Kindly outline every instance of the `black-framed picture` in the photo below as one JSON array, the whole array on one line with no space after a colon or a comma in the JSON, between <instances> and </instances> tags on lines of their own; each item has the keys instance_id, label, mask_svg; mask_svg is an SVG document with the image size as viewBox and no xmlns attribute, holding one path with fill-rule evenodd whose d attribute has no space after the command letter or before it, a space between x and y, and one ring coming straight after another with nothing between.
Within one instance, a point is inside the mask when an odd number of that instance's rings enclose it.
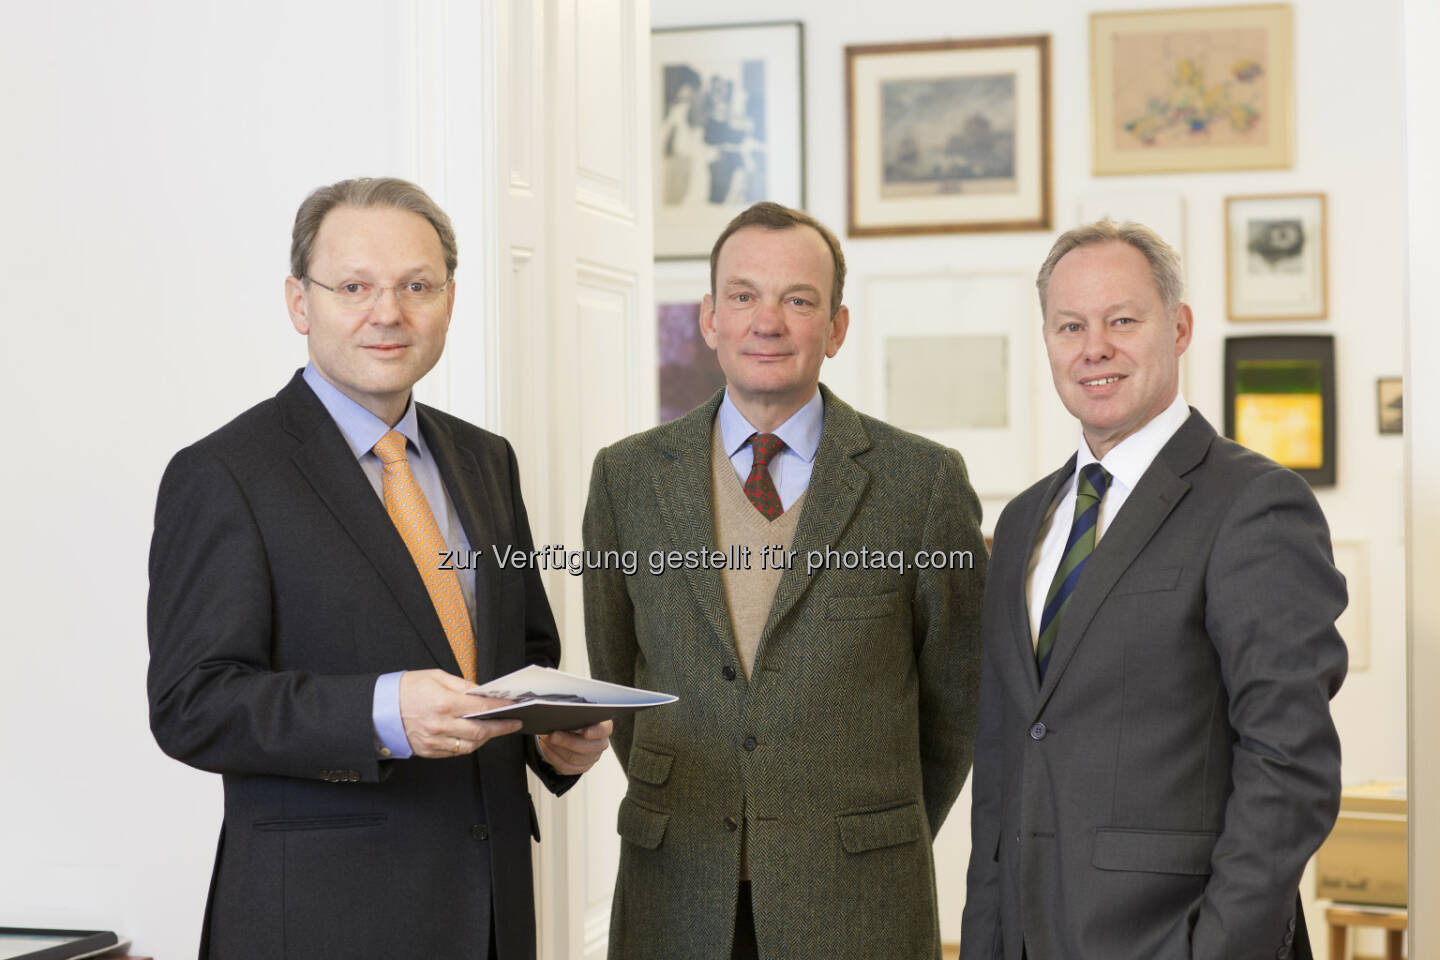
<instances>
[{"instance_id":1,"label":"black-framed picture","mask_svg":"<svg viewBox=\"0 0 1440 960\"><path fill-rule=\"evenodd\" d=\"M1399 435L1403 433L1403 379L1399 377L1383 377L1377 379L1377 421L1378 433L1382 435Z\"/></svg>"},{"instance_id":2,"label":"black-framed picture","mask_svg":"<svg viewBox=\"0 0 1440 960\"><path fill-rule=\"evenodd\" d=\"M708 258L713 242L734 216L755 202L769 200L800 209L805 205L804 172L803 26L798 21L658 29L651 34L653 61L655 254L658 259Z\"/></svg>"},{"instance_id":3,"label":"black-framed picture","mask_svg":"<svg viewBox=\"0 0 1440 960\"><path fill-rule=\"evenodd\" d=\"M1012 230L1050 230L1051 223L1049 36L1025 36L846 47L847 84L849 235L860 236Z\"/></svg>"},{"instance_id":4,"label":"black-framed picture","mask_svg":"<svg viewBox=\"0 0 1440 960\"><path fill-rule=\"evenodd\" d=\"M1297 472L1313 486L1328 486L1336 483L1336 405L1333 337L1329 335L1298 336L1228 337L1225 342L1225 433L1229 437Z\"/></svg>"}]
</instances>

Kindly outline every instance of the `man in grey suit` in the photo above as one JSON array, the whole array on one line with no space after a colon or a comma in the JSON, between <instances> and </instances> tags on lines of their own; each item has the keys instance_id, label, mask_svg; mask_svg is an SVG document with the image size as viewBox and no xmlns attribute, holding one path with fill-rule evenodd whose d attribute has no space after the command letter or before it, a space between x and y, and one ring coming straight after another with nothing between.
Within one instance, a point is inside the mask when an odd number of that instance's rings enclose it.
<instances>
[{"instance_id":1,"label":"man in grey suit","mask_svg":"<svg viewBox=\"0 0 1440 960\"><path fill-rule=\"evenodd\" d=\"M704 298L699 325L725 373L727 387L688 415L600 451L595 460L585 521L586 551L634 550L659 562L628 576L612 565L585 573L585 622L592 669L599 678L678 694L676 706L616 720L612 743L630 781L618 815L622 850L612 916L610 956L617 960L824 957L905 960L940 957L931 842L969 772L978 670L979 615L986 560L978 506L959 454L856 412L819 383L819 368L844 342L850 314L842 304L844 261L835 236L806 214L762 202L733 220L711 251L712 292Z\"/></svg>"},{"instance_id":2,"label":"man in grey suit","mask_svg":"<svg viewBox=\"0 0 1440 960\"><path fill-rule=\"evenodd\" d=\"M1333 824L1339 804L1340 755L1328 704L1344 678L1347 651L1333 624L1347 602L1344 581L1332 564L1328 528L1309 487L1294 473L1220 436L1179 394L1179 359L1191 340L1193 317L1182 299L1179 258L1165 242L1143 226L1103 221L1074 229L1058 239L1038 276L1046 346L1056 390L1083 430L1076 456L1007 505L997 525L985 603L983 675L972 816L973 843L962 932L962 960L1182 960L1257 960L1310 955L1296 893L1302 870Z\"/></svg>"}]
</instances>

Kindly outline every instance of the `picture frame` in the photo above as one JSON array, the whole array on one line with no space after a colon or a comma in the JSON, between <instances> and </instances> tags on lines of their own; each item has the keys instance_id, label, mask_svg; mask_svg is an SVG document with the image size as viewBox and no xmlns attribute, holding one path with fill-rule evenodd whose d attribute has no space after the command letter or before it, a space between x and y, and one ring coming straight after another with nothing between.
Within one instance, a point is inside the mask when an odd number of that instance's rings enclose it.
<instances>
[{"instance_id":1,"label":"picture frame","mask_svg":"<svg viewBox=\"0 0 1440 960\"><path fill-rule=\"evenodd\" d=\"M1313 486L1333 486L1336 481L1336 411L1334 339L1332 335L1227 337L1224 352L1225 435L1295 471Z\"/></svg>"},{"instance_id":2,"label":"picture frame","mask_svg":"<svg viewBox=\"0 0 1440 960\"><path fill-rule=\"evenodd\" d=\"M712 243L732 218L754 202L768 199L795 208L804 208L804 58L803 26L798 20L657 29L652 32L652 83L655 124L654 161L655 259L708 258Z\"/></svg>"},{"instance_id":3,"label":"picture frame","mask_svg":"<svg viewBox=\"0 0 1440 960\"><path fill-rule=\"evenodd\" d=\"M848 147L848 234L855 237L988 231L1050 230L1052 225L1052 184L1049 35L846 46L846 88Z\"/></svg>"},{"instance_id":4,"label":"picture frame","mask_svg":"<svg viewBox=\"0 0 1440 960\"><path fill-rule=\"evenodd\" d=\"M1278 194L1229 196L1225 202L1226 270L1227 315L1231 321L1321 319L1328 315L1328 230L1325 193Z\"/></svg>"},{"instance_id":5,"label":"picture frame","mask_svg":"<svg viewBox=\"0 0 1440 960\"><path fill-rule=\"evenodd\" d=\"M1095 175L1285 168L1293 166L1293 24L1290 4L1275 4L1096 13L1090 15L1093 168Z\"/></svg>"},{"instance_id":6,"label":"picture frame","mask_svg":"<svg viewBox=\"0 0 1440 960\"><path fill-rule=\"evenodd\" d=\"M708 264L673 264L664 277L657 276L655 283L657 389L657 424L668 422L688 412L726 384L714 351L704 342L698 323L701 302L709 287Z\"/></svg>"},{"instance_id":7,"label":"picture frame","mask_svg":"<svg viewBox=\"0 0 1440 960\"><path fill-rule=\"evenodd\" d=\"M1403 377L1382 377L1377 379L1377 430L1380 435L1403 435Z\"/></svg>"}]
</instances>

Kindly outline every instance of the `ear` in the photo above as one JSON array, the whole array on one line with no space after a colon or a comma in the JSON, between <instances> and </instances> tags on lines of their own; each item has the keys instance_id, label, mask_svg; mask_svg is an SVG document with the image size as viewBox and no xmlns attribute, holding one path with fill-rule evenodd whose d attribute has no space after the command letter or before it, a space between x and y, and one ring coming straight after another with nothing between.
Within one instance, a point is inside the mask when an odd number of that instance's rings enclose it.
<instances>
[{"instance_id":1,"label":"ear","mask_svg":"<svg viewBox=\"0 0 1440 960\"><path fill-rule=\"evenodd\" d=\"M831 320L831 329L826 345L826 358L833 358L841 347L846 337L848 330L849 319L848 306L842 305Z\"/></svg>"},{"instance_id":2,"label":"ear","mask_svg":"<svg viewBox=\"0 0 1440 960\"><path fill-rule=\"evenodd\" d=\"M708 293L702 298L698 321L701 334L709 348L713 350L717 349L717 331L713 295Z\"/></svg>"},{"instance_id":3,"label":"ear","mask_svg":"<svg viewBox=\"0 0 1440 960\"><path fill-rule=\"evenodd\" d=\"M453 275L450 280L447 292L446 319L447 330L453 315L453 310L455 299L457 282Z\"/></svg>"},{"instance_id":4,"label":"ear","mask_svg":"<svg viewBox=\"0 0 1440 960\"><path fill-rule=\"evenodd\" d=\"M308 309L307 292L302 281L294 276L286 276L285 281L285 300L292 324L298 333L308 335L310 328L308 320Z\"/></svg>"},{"instance_id":5,"label":"ear","mask_svg":"<svg viewBox=\"0 0 1440 960\"><path fill-rule=\"evenodd\" d=\"M1175 357L1179 358L1187 349L1193 334L1193 314L1188 304L1182 303L1177 306L1175 313L1176 335Z\"/></svg>"}]
</instances>

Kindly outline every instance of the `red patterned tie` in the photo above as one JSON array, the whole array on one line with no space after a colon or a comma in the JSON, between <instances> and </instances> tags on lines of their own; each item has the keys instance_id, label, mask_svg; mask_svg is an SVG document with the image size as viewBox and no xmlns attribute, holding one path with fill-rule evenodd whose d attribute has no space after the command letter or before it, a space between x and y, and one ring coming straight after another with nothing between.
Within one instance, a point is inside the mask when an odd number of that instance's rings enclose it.
<instances>
[{"instance_id":1,"label":"red patterned tie","mask_svg":"<svg viewBox=\"0 0 1440 960\"><path fill-rule=\"evenodd\" d=\"M745 492L758 511L768 519L773 520L784 512L781 501L768 469L768 465L773 456L785 448L785 443L777 435L756 433L749 438L753 451L753 459L751 471L744 485Z\"/></svg>"}]
</instances>

